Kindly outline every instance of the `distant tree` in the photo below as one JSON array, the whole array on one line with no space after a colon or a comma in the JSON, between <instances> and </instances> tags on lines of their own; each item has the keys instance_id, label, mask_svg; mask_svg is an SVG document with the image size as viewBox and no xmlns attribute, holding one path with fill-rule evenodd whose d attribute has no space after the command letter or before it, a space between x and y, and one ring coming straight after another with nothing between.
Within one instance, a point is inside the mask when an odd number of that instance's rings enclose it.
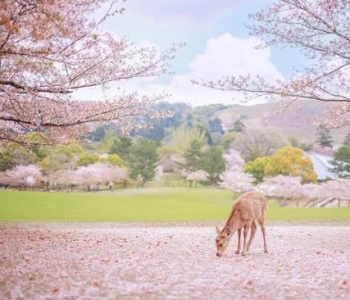
<instances>
[{"instance_id":1,"label":"distant tree","mask_svg":"<svg viewBox=\"0 0 350 300\"><path fill-rule=\"evenodd\" d=\"M7 170L0 175L0 183L14 187L24 188L33 186L35 184L36 180L36 179L41 177L41 173L39 169L36 165L30 165L26 166L16 166L15 168Z\"/></svg>"},{"instance_id":2,"label":"distant tree","mask_svg":"<svg viewBox=\"0 0 350 300\"><path fill-rule=\"evenodd\" d=\"M235 193L244 192L249 190L253 188L253 179L252 175L244 172L243 168L244 164L244 160L238 151L231 149L223 156L226 162L226 170L222 173L221 173L219 177L221 181L220 186L224 188L231 189L235 195Z\"/></svg>"},{"instance_id":3,"label":"distant tree","mask_svg":"<svg viewBox=\"0 0 350 300\"><path fill-rule=\"evenodd\" d=\"M130 177L135 180L137 179L138 175L142 176L144 183L153 179L155 175L156 168L158 161L157 146L155 142L151 140L143 139L145 138L141 138L134 141L133 145L130 147L130 151L128 159L128 167L130 171Z\"/></svg>"},{"instance_id":4,"label":"distant tree","mask_svg":"<svg viewBox=\"0 0 350 300\"><path fill-rule=\"evenodd\" d=\"M250 190L253 189L253 176L250 174L244 172L242 168L238 166L234 166L227 170L220 175L220 180L222 181L220 184L221 187L226 188L232 190L234 194L239 193L245 192Z\"/></svg>"},{"instance_id":5,"label":"distant tree","mask_svg":"<svg viewBox=\"0 0 350 300\"><path fill-rule=\"evenodd\" d=\"M239 151L233 149L229 149L229 151L223 155L224 160L225 158L227 169L228 169L234 166L238 166L241 167L243 166L245 162L241 155Z\"/></svg>"},{"instance_id":6,"label":"distant tree","mask_svg":"<svg viewBox=\"0 0 350 300\"><path fill-rule=\"evenodd\" d=\"M261 183L263 180L265 176L265 169L271 158L269 157L259 157L255 159L255 160L247 162L244 167L244 171L252 175L255 179L254 183L257 184Z\"/></svg>"},{"instance_id":7,"label":"distant tree","mask_svg":"<svg viewBox=\"0 0 350 300\"><path fill-rule=\"evenodd\" d=\"M181 103L177 103L173 104L165 102L160 102L155 105L155 109L162 111L171 111L173 115L168 117L163 118L161 119L151 118L147 116L142 117L143 119L143 123L147 123L151 125L134 131L133 132L134 136L139 136L157 141L161 141L166 135L170 128L177 128L181 125L182 121L182 115L184 111L189 109L190 107L186 105Z\"/></svg>"},{"instance_id":8,"label":"distant tree","mask_svg":"<svg viewBox=\"0 0 350 300\"><path fill-rule=\"evenodd\" d=\"M209 150L205 151L201 160L202 170L206 171L208 175L207 181L205 182L209 185L211 185L215 186L219 183L220 179L220 174L226 169L225 160L224 160L222 147L218 146L212 146Z\"/></svg>"},{"instance_id":9,"label":"distant tree","mask_svg":"<svg viewBox=\"0 0 350 300\"><path fill-rule=\"evenodd\" d=\"M205 144L209 145L210 146L214 144L214 142L212 136L213 133L212 133L206 128L202 125L201 124L197 124L197 125L193 127L193 130L200 132L198 133L203 133L205 137Z\"/></svg>"},{"instance_id":10,"label":"distant tree","mask_svg":"<svg viewBox=\"0 0 350 300\"><path fill-rule=\"evenodd\" d=\"M340 202L345 199L348 203L348 206L350 206L350 180L348 179L343 178L341 179L330 180L328 181L323 183L319 186L318 193L318 198L322 200L338 200L338 206L340 206Z\"/></svg>"},{"instance_id":11,"label":"distant tree","mask_svg":"<svg viewBox=\"0 0 350 300\"><path fill-rule=\"evenodd\" d=\"M96 154L83 154L76 163L76 166L85 166L97 163L99 160L99 156Z\"/></svg>"},{"instance_id":12,"label":"distant tree","mask_svg":"<svg viewBox=\"0 0 350 300\"><path fill-rule=\"evenodd\" d=\"M202 165L203 153L202 149L203 145L200 141L194 140L193 140L189 146L185 151L183 155L184 159L184 161L181 165L182 168L190 172L194 172L201 169Z\"/></svg>"},{"instance_id":13,"label":"distant tree","mask_svg":"<svg viewBox=\"0 0 350 300\"><path fill-rule=\"evenodd\" d=\"M192 128L194 125L194 121L193 114L190 112L189 112L186 117L185 123L185 127L190 128Z\"/></svg>"},{"instance_id":14,"label":"distant tree","mask_svg":"<svg viewBox=\"0 0 350 300\"><path fill-rule=\"evenodd\" d=\"M298 207L300 199L307 199L314 198L317 192L317 185L313 184L302 184L302 178L300 177L278 175L274 177L268 177L264 179L263 183L258 186L258 189L262 191L267 196L279 198L283 200L295 200Z\"/></svg>"},{"instance_id":15,"label":"distant tree","mask_svg":"<svg viewBox=\"0 0 350 300\"><path fill-rule=\"evenodd\" d=\"M224 133L222 125L222 121L218 118L217 117L213 119L208 121L209 129L210 132L218 132L222 134Z\"/></svg>"},{"instance_id":16,"label":"distant tree","mask_svg":"<svg viewBox=\"0 0 350 300\"><path fill-rule=\"evenodd\" d=\"M259 129L256 128L247 130L239 135L234 142L234 148L238 150L242 155L246 161L250 161L255 159L258 157L271 155L273 153L278 149L284 146L285 142L279 133L275 130L267 128L268 129Z\"/></svg>"},{"instance_id":17,"label":"distant tree","mask_svg":"<svg viewBox=\"0 0 350 300\"><path fill-rule=\"evenodd\" d=\"M350 147L350 130L345 137L344 140L343 145L347 147Z\"/></svg>"},{"instance_id":18,"label":"distant tree","mask_svg":"<svg viewBox=\"0 0 350 300\"><path fill-rule=\"evenodd\" d=\"M8 169L10 169L16 166L16 164L12 157L11 152L9 151L2 151L4 152L0 152L0 171L4 171Z\"/></svg>"},{"instance_id":19,"label":"distant tree","mask_svg":"<svg viewBox=\"0 0 350 300\"><path fill-rule=\"evenodd\" d=\"M119 137L115 139L114 140L109 150L109 154L117 154L123 161L127 162L128 160L130 150L132 146L132 140L128 137Z\"/></svg>"},{"instance_id":20,"label":"distant tree","mask_svg":"<svg viewBox=\"0 0 350 300\"><path fill-rule=\"evenodd\" d=\"M119 155L115 154L109 154L106 159L106 161L109 165L119 167L125 167L125 163L124 162L120 157Z\"/></svg>"},{"instance_id":21,"label":"distant tree","mask_svg":"<svg viewBox=\"0 0 350 300\"><path fill-rule=\"evenodd\" d=\"M343 178L350 178L350 147L343 146L333 153L333 157L330 163L332 166L329 170L338 176L336 177Z\"/></svg>"},{"instance_id":22,"label":"distant tree","mask_svg":"<svg viewBox=\"0 0 350 300\"><path fill-rule=\"evenodd\" d=\"M43 174L47 175L48 173L56 171L62 169L68 170L69 169L73 169L76 165L77 162L85 153L84 149L78 143L74 142L66 145L59 145L53 148L49 155L44 159L37 164L42 169Z\"/></svg>"},{"instance_id":23,"label":"distant tree","mask_svg":"<svg viewBox=\"0 0 350 300\"><path fill-rule=\"evenodd\" d=\"M99 189L100 185L104 185L108 184L111 188L111 183L122 182L128 177L126 169L112 166L102 163L98 163L85 166L81 166L73 170L64 170L64 169L53 172L48 175L48 180L50 181L51 185L60 188L64 187L65 188L69 187L72 191L75 186L85 187L87 191L95 190Z\"/></svg>"},{"instance_id":24,"label":"distant tree","mask_svg":"<svg viewBox=\"0 0 350 300\"><path fill-rule=\"evenodd\" d=\"M184 156L183 155L186 149L188 149L193 141L196 141L202 145L202 149L206 145L207 137L206 139L205 133L202 129L198 127L190 128L180 127L175 130L169 138L169 140L165 140L165 144L175 152L180 158Z\"/></svg>"},{"instance_id":25,"label":"distant tree","mask_svg":"<svg viewBox=\"0 0 350 300\"><path fill-rule=\"evenodd\" d=\"M297 177L300 176L303 180L304 183L312 182L316 182L317 175L314 171L312 161L308 158L304 157L302 149L288 146L280 149L274 154L270 156L264 157L260 157L250 162L246 162L244 170L253 175L255 179L255 183L261 183L265 177L272 177L280 175Z\"/></svg>"},{"instance_id":26,"label":"distant tree","mask_svg":"<svg viewBox=\"0 0 350 300\"><path fill-rule=\"evenodd\" d=\"M215 143L214 142L211 134L208 130L204 129L206 140L208 145L211 146Z\"/></svg>"},{"instance_id":27,"label":"distant tree","mask_svg":"<svg viewBox=\"0 0 350 300\"><path fill-rule=\"evenodd\" d=\"M238 135L238 133L233 131L229 131L224 134L221 139L221 143L224 149L224 150L228 151L234 144L234 142Z\"/></svg>"},{"instance_id":28,"label":"distant tree","mask_svg":"<svg viewBox=\"0 0 350 300\"><path fill-rule=\"evenodd\" d=\"M101 125L103 126L98 126L94 131L90 133L89 138L93 141L100 141L105 137L106 133L107 130L105 125Z\"/></svg>"},{"instance_id":29,"label":"distant tree","mask_svg":"<svg viewBox=\"0 0 350 300\"><path fill-rule=\"evenodd\" d=\"M322 126L318 126L317 130L317 134L318 138L317 137L316 143L323 147L325 147L332 148L333 144L333 140L331 135L330 132L329 128L326 127L321 125Z\"/></svg>"},{"instance_id":30,"label":"distant tree","mask_svg":"<svg viewBox=\"0 0 350 300\"><path fill-rule=\"evenodd\" d=\"M310 158L304 157L302 149L294 147L287 146L278 150L275 154L271 156L266 165L264 171L264 176L275 176L279 175L292 176L296 177L299 176L301 177L304 183L315 182L317 178L317 175L314 171L312 162Z\"/></svg>"},{"instance_id":31,"label":"distant tree","mask_svg":"<svg viewBox=\"0 0 350 300\"><path fill-rule=\"evenodd\" d=\"M244 131L246 127L245 126L243 122L239 119L237 120L233 123L233 127L232 130L236 132L240 132Z\"/></svg>"},{"instance_id":32,"label":"distant tree","mask_svg":"<svg viewBox=\"0 0 350 300\"><path fill-rule=\"evenodd\" d=\"M296 137L291 137L288 139L291 146L294 147L299 147L299 143Z\"/></svg>"},{"instance_id":33,"label":"distant tree","mask_svg":"<svg viewBox=\"0 0 350 300\"><path fill-rule=\"evenodd\" d=\"M299 147L305 151L306 152L308 152L312 149L313 145L309 143L308 144L306 143L301 143Z\"/></svg>"},{"instance_id":34,"label":"distant tree","mask_svg":"<svg viewBox=\"0 0 350 300\"><path fill-rule=\"evenodd\" d=\"M6 169L16 166L22 165L24 166L32 164L34 164L38 161L38 157L35 152L34 153L30 147L25 147L16 143L10 142L7 143L2 145L4 146L1 152L0 153L0 162L1 168Z\"/></svg>"},{"instance_id":35,"label":"distant tree","mask_svg":"<svg viewBox=\"0 0 350 300\"><path fill-rule=\"evenodd\" d=\"M202 170L196 170L198 171L191 172L187 175L186 180L190 182L190 186L191 188L194 181L197 186L198 181L199 182L204 182L208 180L209 175L206 171Z\"/></svg>"}]
</instances>

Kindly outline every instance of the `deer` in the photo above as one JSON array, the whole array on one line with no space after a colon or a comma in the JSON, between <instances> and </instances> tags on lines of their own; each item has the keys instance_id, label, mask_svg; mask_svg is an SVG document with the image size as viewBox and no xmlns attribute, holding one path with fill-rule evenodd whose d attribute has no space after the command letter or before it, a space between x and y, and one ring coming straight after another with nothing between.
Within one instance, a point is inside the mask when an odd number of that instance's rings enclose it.
<instances>
[{"instance_id":1,"label":"deer","mask_svg":"<svg viewBox=\"0 0 350 300\"><path fill-rule=\"evenodd\" d=\"M263 194L257 191L250 191L241 195L233 205L228 219L222 230L218 227L216 227L217 236L215 240L217 250L216 255L220 258L227 248L227 247L232 236L238 231L238 244L236 254L240 254L241 240L241 233L243 228L243 246L242 255L245 256L248 252L256 232L257 227L255 222L258 222L261 228L264 246L264 252L268 254L266 241L265 220L265 213L267 209L267 200ZM249 230L251 231L249 240L247 244L247 235Z\"/></svg>"}]
</instances>

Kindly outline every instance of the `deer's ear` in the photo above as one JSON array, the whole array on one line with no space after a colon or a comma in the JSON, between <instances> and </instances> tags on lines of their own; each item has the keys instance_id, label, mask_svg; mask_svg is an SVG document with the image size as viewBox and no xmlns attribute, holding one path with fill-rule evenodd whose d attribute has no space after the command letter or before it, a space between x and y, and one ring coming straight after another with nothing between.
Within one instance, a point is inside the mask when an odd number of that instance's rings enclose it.
<instances>
[{"instance_id":1,"label":"deer's ear","mask_svg":"<svg viewBox=\"0 0 350 300\"><path fill-rule=\"evenodd\" d=\"M221 229L217 226L214 228L216 229L216 233L219 235L221 233Z\"/></svg>"}]
</instances>

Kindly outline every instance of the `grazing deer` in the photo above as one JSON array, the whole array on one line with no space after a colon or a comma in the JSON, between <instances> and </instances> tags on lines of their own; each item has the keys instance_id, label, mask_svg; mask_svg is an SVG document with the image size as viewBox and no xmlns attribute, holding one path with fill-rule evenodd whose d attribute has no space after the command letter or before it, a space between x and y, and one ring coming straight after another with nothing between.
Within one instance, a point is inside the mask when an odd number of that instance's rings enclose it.
<instances>
[{"instance_id":1,"label":"grazing deer","mask_svg":"<svg viewBox=\"0 0 350 300\"><path fill-rule=\"evenodd\" d=\"M244 257L249 250L257 228L255 221L259 223L262 232L264 245L264 252L267 253L267 249L264 223L265 219L265 212L267 208L267 199L260 192L252 191L244 194L239 197L233 206L229 217L223 229L221 230L216 226L216 230L218 234L216 238L217 256L220 257L226 249L232 236L238 230L238 245L236 253L239 254L241 241L241 231L243 227L243 249L242 254ZM246 241L249 228L252 231L247 245Z\"/></svg>"}]
</instances>

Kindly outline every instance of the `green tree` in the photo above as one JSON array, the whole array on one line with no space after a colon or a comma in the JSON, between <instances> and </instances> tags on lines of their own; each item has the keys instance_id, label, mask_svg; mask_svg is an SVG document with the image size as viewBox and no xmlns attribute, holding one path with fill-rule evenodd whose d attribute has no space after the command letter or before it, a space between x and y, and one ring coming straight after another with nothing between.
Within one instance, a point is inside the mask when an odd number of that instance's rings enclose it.
<instances>
[{"instance_id":1,"label":"green tree","mask_svg":"<svg viewBox=\"0 0 350 300\"><path fill-rule=\"evenodd\" d=\"M210 120L208 121L209 129L210 132L218 132L222 134L224 133L222 125L222 121L218 118L217 117L212 120Z\"/></svg>"},{"instance_id":2,"label":"green tree","mask_svg":"<svg viewBox=\"0 0 350 300\"><path fill-rule=\"evenodd\" d=\"M183 152L184 154L185 150L189 148L191 143L196 140L197 141L202 145L203 148L206 143L207 139L205 133L205 131L201 130L203 129L198 127L192 128L188 128L182 127L175 130L170 138L170 140L166 141L165 142L169 148L173 149L176 154L180 157L183 157Z\"/></svg>"},{"instance_id":3,"label":"green tree","mask_svg":"<svg viewBox=\"0 0 350 300\"><path fill-rule=\"evenodd\" d=\"M276 153L270 156L256 158L254 161L248 162L245 165L245 171L253 175L255 179L255 183L260 183L265 176L276 176L278 175L293 176L297 177L298 176L302 177L303 182L307 183L316 181L317 175L314 171L312 161L308 158L303 156L303 151L299 148L288 146L277 150Z\"/></svg>"},{"instance_id":4,"label":"green tree","mask_svg":"<svg viewBox=\"0 0 350 300\"><path fill-rule=\"evenodd\" d=\"M93 141L100 141L105 137L107 129L107 126L105 125L104 125L97 127L90 135L90 139Z\"/></svg>"},{"instance_id":5,"label":"green tree","mask_svg":"<svg viewBox=\"0 0 350 300\"><path fill-rule=\"evenodd\" d=\"M15 162L12 157L10 151L2 151L4 152L0 152L0 171L4 171L8 169L10 169L16 166Z\"/></svg>"},{"instance_id":6,"label":"green tree","mask_svg":"<svg viewBox=\"0 0 350 300\"><path fill-rule=\"evenodd\" d=\"M333 142L332 136L331 136L329 128L326 127L321 125L317 129L317 135L318 137L316 141L317 143L318 144L323 147L327 147L332 148Z\"/></svg>"},{"instance_id":7,"label":"green tree","mask_svg":"<svg viewBox=\"0 0 350 300\"><path fill-rule=\"evenodd\" d=\"M243 122L242 121L238 119L239 120L236 120L233 124L233 128L232 130L236 132L241 132L245 130L245 126Z\"/></svg>"},{"instance_id":8,"label":"green tree","mask_svg":"<svg viewBox=\"0 0 350 300\"><path fill-rule=\"evenodd\" d=\"M141 138L134 141L132 147L130 147L129 160L130 177L136 180L139 174L141 175L144 181L142 182L144 183L153 179L155 175L155 169L158 162L157 146L155 142L151 140L143 139L145 138Z\"/></svg>"},{"instance_id":9,"label":"green tree","mask_svg":"<svg viewBox=\"0 0 350 300\"><path fill-rule=\"evenodd\" d=\"M0 155L0 164L2 169L8 169L19 165L26 166L31 164L35 164L38 160L38 157L35 152L32 151L31 147L25 147L17 143L11 142L7 142L9 143L4 144L3 150Z\"/></svg>"},{"instance_id":10,"label":"green tree","mask_svg":"<svg viewBox=\"0 0 350 300\"><path fill-rule=\"evenodd\" d=\"M219 176L220 176L221 173L225 171L226 167L225 161L223 157L223 150L221 146L212 146L210 149L203 153L203 156L201 160L201 165L202 165L201 169L205 171L209 174L208 181L207 179L206 184L211 185L217 185L220 180Z\"/></svg>"},{"instance_id":11,"label":"green tree","mask_svg":"<svg viewBox=\"0 0 350 300\"><path fill-rule=\"evenodd\" d=\"M271 158L266 165L264 171L264 176L275 176L279 175L292 176L300 176L305 183L315 182L317 178L317 175L314 171L312 161L308 158L303 156L303 150L295 147L288 146L278 150Z\"/></svg>"},{"instance_id":12,"label":"green tree","mask_svg":"<svg viewBox=\"0 0 350 300\"><path fill-rule=\"evenodd\" d=\"M330 163L333 167L330 168L330 171L337 175L338 177L343 178L350 178L350 147L343 146L333 153L333 158L330 162Z\"/></svg>"},{"instance_id":13,"label":"green tree","mask_svg":"<svg viewBox=\"0 0 350 300\"><path fill-rule=\"evenodd\" d=\"M350 132L348 132L344 139L343 145L347 147L350 147Z\"/></svg>"},{"instance_id":14,"label":"green tree","mask_svg":"<svg viewBox=\"0 0 350 300\"><path fill-rule=\"evenodd\" d=\"M233 145L236 138L239 133L238 133L234 131L229 131L224 134L221 139L221 143L225 151L229 150Z\"/></svg>"},{"instance_id":15,"label":"green tree","mask_svg":"<svg viewBox=\"0 0 350 300\"><path fill-rule=\"evenodd\" d=\"M115 154L110 154L106 159L106 160L110 165L115 166L121 167L125 167L125 163L123 161L120 157L119 155Z\"/></svg>"},{"instance_id":16,"label":"green tree","mask_svg":"<svg viewBox=\"0 0 350 300\"><path fill-rule=\"evenodd\" d=\"M183 157L184 155L184 163L180 165L180 166L188 171L193 172L201 169L203 154L202 149L203 145L200 141L196 140L193 140L189 146L185 151Z\"/></svg>"},{"instance_id":17,"label":"green tree","mask_svg":"<svg viewBox=\"0 0 350 300\"><path fill-rule=\"evenodd\" d=\"M299 144L299 143L296 137L291 137L288 139L291 146L294 147L300 147Z\"/></svg>"},{"instance_id":18,"label":"green tree","mask_svg":"<svg viewBox=\"0 0 350 300\"><path fill-rule=\"evenodd\" d=\"M97 163L99 160L99 156L96 154L83 154L79 159L76 164L76 166L85 166Z\"/></svg>"},{"instance_id":19,"label":"green tree","mask_svg":"<svg viewBox=\"0 0 350 300\"><path fill-rule=\"evenodd\" d=\"M76 142L66 145L59 145L52 149L52 150L48 156L38 163L39 166L44 173L48 173L62 169L73 169L76 165L77 162L85 153L84 149L77 143Z\"/></svg>"},{"instance_id":20,"label":"green tree","mask_svg":"<svg viewBox=\"0 0 350 300\"><path fill-rule=\"evenodd\" d=\"M255 161L250 161L246 163L244 167L244 171L247 173L249 173L255 178L255 182L253 183L257 184L262 182L265 175L265 168L266 166L269 162L271 158L272 157L259 157L254 160Z\"/></svg>"},{"instance_id":21,"label":"green tree","mask_svg":"<svg viewBox=\"0 0 350 300\"><path fill-rule=\"evenodd\" d=\"M115 139L114 140L111 147L110 146L109 154L116 154L125 162L129 161L128 160L129 153L132 146L132 141L130 138L126 137L119 137Z\"/></svg>"}]
</instances>

